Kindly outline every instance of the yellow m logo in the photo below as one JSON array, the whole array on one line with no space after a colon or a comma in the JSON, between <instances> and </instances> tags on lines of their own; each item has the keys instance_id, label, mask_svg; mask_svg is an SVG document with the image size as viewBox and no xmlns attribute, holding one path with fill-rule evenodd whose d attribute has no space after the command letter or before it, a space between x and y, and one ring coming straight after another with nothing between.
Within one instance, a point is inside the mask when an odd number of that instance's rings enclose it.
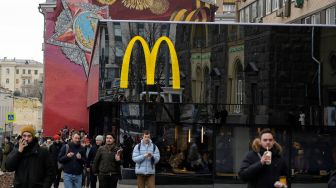
<instances>
[{"instance_id":1,"label":"yellow m logo","mask_svg":"<svg viewBox=\"0 0 336 188\"><path fill-rule=\"evenodd\" d=\"M172 65L173 88L176 89L180 89L180 76L178 59L174 45L170 39L168 37L164 36L160 37L155 43L153 48L151 52L146 41L140 36L135 36L129 43L124 54L123 62L122 65L120 83L120 88L127 88L128 86L128 80L129 66L131 54L134 45L136 41L140 42L143 48L144 54L145 55L146 71L147 85L154 85L154 80L156 61L158 53L159 47L164 40L167 44L169 49Z\"/></svg>"}]
</instances>

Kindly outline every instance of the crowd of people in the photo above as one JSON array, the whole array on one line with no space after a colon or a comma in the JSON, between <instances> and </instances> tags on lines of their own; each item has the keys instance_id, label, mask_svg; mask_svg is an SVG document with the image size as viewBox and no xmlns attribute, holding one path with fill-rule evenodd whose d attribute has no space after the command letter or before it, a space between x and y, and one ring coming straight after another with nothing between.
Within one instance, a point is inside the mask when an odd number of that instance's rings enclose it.
<instances>
[{"instance_id":1,"label":"crowd of people","mask_svg":"<svg viewBox=\"0 0 336 188\"><path fill-rule=\"evenodd\" d=\"M123 138L123 144L118 144L116 136L112 133L107 133L104 135L97 135L92 141L88 138L86 133L82 130L78 131L70 130L66 127L52 137L41 143L37 137L35 129L31 126L26 126L21 129L21 133L16 140L11 141L9 137L6 137L2 146L1 155L1 171L15 172L13 184L13 188L41 188L58 187L62 178L65 188L95 188L99 180L99 188L116 188L118 181L121 177L121 169L130 167L135 163L135 173L137 176L137 183L139 188L155 188L155 166L160 162L160 149L151 139L150 131L143 131L142 138L136 145L133 140L125 135ZM242 162L239 173L239 177L248 184L248 188L268 188L272 187L281 188L287 188L288 169L282 153L283 153L281 145L276 142L273 132L269 129L265 129L260 132L259 137L253 141L252 148L247 154ZM183 156L168 159L173 164L178 166L186 157L180 152L175 152L177 156ZM336 184L336 173L333 173L329 183L329 188L335 188ZM195 156L192 152L186 158L202 158L196 152ZM191 145L191 149L196 150L196 145Z\"/></svg>"},{"instance_id":2,"label":"crowd of people","mask_svg":"<svg viewBox=\"0 0 336 188\"><path fill-rule=\"evenodd\" d=\"M116 143L117 138L114 134L108 133L104 135L97 135L94 140L90 140L84 130L76 131L70 130L66 127L52 137L47 139L43 142L37 138L35 129L31 126L26 126L21 129L21 134L12 143L9 137L5 138L2 148L1 163L2 172L15 172L13 184L13 188L41 188L58 187L62 178L65 188L78 188L87 187L95 188L99 180L99 188L116 188L118 180L121 178L121 166L131 166L131 159L138 168L134 171L138 176L138 187L145 187L146 183L149 188L155 187L155 166L160 159L160 155L159 150L156 145L152 143L149 132L145 131L140 143L134 146L133 140L126 136L122 145ZM126 164L123 159L124 155L130 157L125 157Z\"/></svg>"}]
</instances>

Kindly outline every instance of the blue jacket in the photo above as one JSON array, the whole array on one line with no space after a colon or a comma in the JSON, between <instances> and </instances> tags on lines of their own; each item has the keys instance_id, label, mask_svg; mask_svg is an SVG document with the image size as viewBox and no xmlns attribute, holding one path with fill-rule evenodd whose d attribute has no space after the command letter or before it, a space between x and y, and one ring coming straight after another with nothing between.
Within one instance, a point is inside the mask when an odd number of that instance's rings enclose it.
<instances>
[{"instance_id":1,"label":"blue jacket","mask_svg":"<svg viewBox=\"0 0 336 188\"><path fill-rule=\"evenodd\" d=\"M78 175L82 174L83 168L83 167L86 163L86 154L84 149L80 144L78 145L74 144L71 142L67 145L69 145L69 150L66 154L66 149L66 144L62 147L58 157L58 161L63 164L63 168L64 172L69 174ZM67 157L67 155L69 152L73 152L75 155L72 157L71 158ZM76 154L79 153L81 154L81 159L77 159Z\"/></svg>"},{"instance_id":2,"label":"blue jacket","mask_svg":"<svg viewBox=\"0 0 336 188\"><path fill-rule=\"evenodd\" d=\"M160 158L160 154L159 150L156 145L153 144L151 140L150 141L148 145L143 144L143 140L141 140L141 143L138 144L134 147L132 157L133 160L136 164L135 170L135 174L139 174L146 175L155 174L155 164L157 164L159 162ZM149 159L144 157L145 152L146 153L152 153L152 158ZM139 144L140 144L140 148L139 149ZM155 148L155 149L153 148L154 146ZM153 152L154 150L154 154Z\"/></svg>"}]
</instances>

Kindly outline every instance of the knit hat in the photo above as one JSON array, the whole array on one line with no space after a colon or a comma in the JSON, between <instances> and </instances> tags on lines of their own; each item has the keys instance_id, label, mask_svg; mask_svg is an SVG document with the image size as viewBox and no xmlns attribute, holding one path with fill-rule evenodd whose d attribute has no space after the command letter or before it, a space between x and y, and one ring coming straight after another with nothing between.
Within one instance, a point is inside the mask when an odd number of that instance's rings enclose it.
<instances>
[{"instance_id":1,"label":"knit hat","mask_svg":"<svg viewBox=\"0 0 336 188\"><path fill-rule=\"evenodd\" d=\"M57 134L56 133L53 137L54 140L60 140L60 136Z\"/></svg>"},{"instance_id":2,"label":"knit hat","mask_svg":"<svg viewBox=\"0 0 336 188\"><path fill-rule=\"evenodd\" d=\"M35 129L32 125L28 125L21 128L21 134L22 136L24 132L26 132L31 133L34 138L36 131L35 133Z\"/></svg>"},{"instance_id":3,"label":"knit hat","mask_svg":"<svg viewBox=\"0 0 336 188\"><path fill-rule=\"evenodd\" d=\"M104 141L104 139L102 135L97 135L99 136L96 136L95 140L98 141Z\"/></svg>"},{"instance_id":4,"label":"knit hat","mask_svg":"<svg viewBox=\"0 0 336 188\"><path fill-rule=\"evenodd\" d=\"M84 143L90 143L90 139L89 138L85 138L84 141Z\"/></svg>"}]
</instances>

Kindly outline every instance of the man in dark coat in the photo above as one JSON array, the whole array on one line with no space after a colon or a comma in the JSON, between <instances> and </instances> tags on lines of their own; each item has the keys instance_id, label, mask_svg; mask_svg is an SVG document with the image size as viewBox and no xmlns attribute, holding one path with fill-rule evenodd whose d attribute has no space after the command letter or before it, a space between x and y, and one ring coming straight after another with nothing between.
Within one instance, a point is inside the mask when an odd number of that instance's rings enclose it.
<instances>
[{"instance_id":1,"label":"man in dark coat","mask_svg":"<svg viewBox=\"0 0 336 188\"><path fill-rule=\"evenodd\" d=\"M328 188L336 188L336 170L331 174L330 179L328 183Z\"/></svg>"},{"instance_id":2,"label":"man in dark coat","mask_svg":"<svg viewBox=\"0 0 336 188\"><path fill-rule=\"evenodd\" d=\"M54 188L58 188L59 184L61 178L62 168L59 168L58 161L58 156L63 145L63 144L60 140L60 136L56 134L56 135L53 136L54 141L52 145L49 147L49 151L52 157L53 162L56 170L56 176L55 176L53 184Z\"/></svg>"},{"instance_id":3,"label":"man in dark coat","mask_svg":"<svg viewBox=\"0 0 336 188\"><path fill-rule=\"evenodd\" d=\"M8 171L15 171L14 188L50 188L54 177L55 171L51 157L47 149L39 147L38 140L35 136L35 129L31 126L26 126L21 129L21 135L22 137L19 141L18 148L15 148L9 155L5 165Z\"/></svg>"},{"instance_id":4,"label":"man in dark coat","mask_svg":"<svg viewBox=\"0 0 336 188\"><path fill-rule=\"evenodd\" d=\"M287 176L287 166L284 159L281 157L282 150L281 146L275 142L272 131L269 129L265 129L260 132L260 137L254 140L252 147L252 151L248 152L243 161L239 173L239 177L244 181L248 182L248 188L270 188L274 187L278 188L282 188L282 184L278 182L281 176ZM275 185L276 181L278 183Z\"/></svg>"},{"instance_id":5,"label":"man in dark coat","mask_svg":"<svg viewBox=\"0 0 336 188\"><path fill-rule=\"evenodd\" d=\"M107 133L105 137L105 145L100 147L99 148L93 162L93 172L97 174L98 174L99 182L99 187L102 188L116 188L117 186L118 179L120 178L121 172L120 168L121 162L121 149L117 146L116 141L116 136L111 133Z\"/></svg>"},{"instance_id":6,"label":"man in dark coat","mask_svg":"<svg viewBox=\"0 0 336 188\"><path fill-rule=\"evenodd\" d=\"M104 139L105 138L101 135L97 135L99 136L96 136L95 141L96 142L91 149L88 155L88 160L87 158L88 164L87 170L91 172L90 175L90 187L92 188L96 188L97 180L97 175L96 175L92 172L93 164L94 159L99 148L100 147L102 146Z\"/></svg>"},{"instance_id":7,"label":"man in dark coat","mask_svg":"<svg viewBox=\"0 0 336 188\"><path fill-rule=\"evenodd\" d=\"M82 186L82 180L83 166L86 165L86 154L84 149L80 144L80 136L78 132L73 132L72 137L70 144L66 144L62 147L58 157L59 162L63 164L64 178L64 187L69 188L81 188Z\"/></svg>"}]
</instances>

